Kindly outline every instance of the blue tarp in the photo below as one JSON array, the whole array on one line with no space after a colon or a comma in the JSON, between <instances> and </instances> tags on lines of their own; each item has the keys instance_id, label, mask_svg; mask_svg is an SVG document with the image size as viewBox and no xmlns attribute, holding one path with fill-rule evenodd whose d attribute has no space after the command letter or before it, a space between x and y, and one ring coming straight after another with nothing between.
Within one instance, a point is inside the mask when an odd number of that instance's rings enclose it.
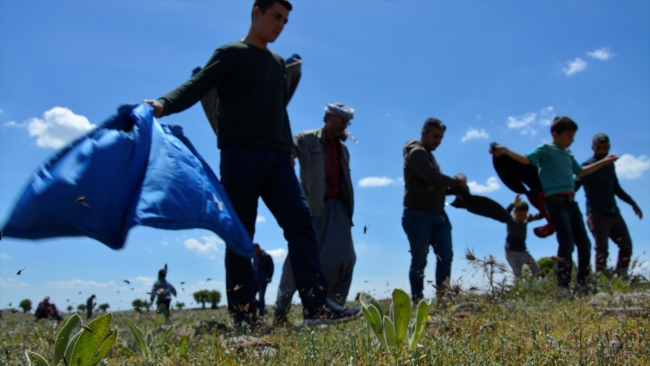
<instances>
[{"instance_id":1,"label":"blue tarp","mask_svg":"<svg viewBox=\"0 0 650 366\"><path fill-rule=\"evenodd\" d=\"M240 255L253 258L254 254L251 238L239 220L218 178L184 135L180 126L169 126L158 122L153 116L153 109L146 104L120 106L117 114L100 126L61 150L34 174L18 201L3 229L3 236L30 239L36 239L66 236L89 236L116 250L124 246L129 229L136 225L172 230L201 228L213 231L223 239L228 247Z\"/></svg>"}]
</instances>

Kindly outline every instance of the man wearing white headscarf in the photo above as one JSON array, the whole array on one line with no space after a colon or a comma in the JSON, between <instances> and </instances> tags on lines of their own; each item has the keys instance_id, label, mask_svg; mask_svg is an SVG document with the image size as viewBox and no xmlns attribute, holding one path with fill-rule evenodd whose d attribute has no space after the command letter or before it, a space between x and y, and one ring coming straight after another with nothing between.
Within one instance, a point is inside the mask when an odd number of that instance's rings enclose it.
<instances>
[{"instance_id":1,"label":"man wearing white headscarf","mask_svg":"<svg viewBox=\"0 0 650 366\"><path fill-rule=\"evenodd\" d=\"M324 126L318 129L302 131L296 134L293 139L294 144L293 153L298 159L300 166L300 181L312 214L320 258L329 291L328 296L339 304L344 305L351 283L356 257L353 245L351 232L354 203L353 188L350 175L349 152L344 143L348 135L347 127L351 125L355 110L341 103L332 103L325 106ZM290 262L285 259L276 302L275 319L278 324L284 322L296 287Z\"/></svg>"}]
</instances>

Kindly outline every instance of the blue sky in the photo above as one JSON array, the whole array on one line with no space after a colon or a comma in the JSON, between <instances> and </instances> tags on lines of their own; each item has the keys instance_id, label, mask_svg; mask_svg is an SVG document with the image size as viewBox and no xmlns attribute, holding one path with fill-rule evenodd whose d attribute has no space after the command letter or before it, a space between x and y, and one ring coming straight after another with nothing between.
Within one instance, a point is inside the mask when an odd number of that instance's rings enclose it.
<instances>
[{"instance_id":1,"label":"blue sky","mask_svg":"<svg viewBox=\"0 0 650 366\"><path fill-rule=\"evenodd\" d=\"M341 101L357 109L351 130L359 144L348 142L356 199L353 235L358 258L350 296L363 289L383 298L396 286L408 290L409 244L401 226L402 202L402 145L418 135L425 118L439 117L449 128L435 155L446 174L466 173L474 194L483 194L506 205L515 197L496 177L487 148L493 140L524 153L551 139L548 124L558 114L570 115L580 126L572 149L579 163L591 157L591 137L599 131L610 135L613 152L621 157L615 165L623 188L635 199L646 216L640 221L626 203L618 202L633 238L635 256L644 267L640 272L650 276L650 189L650 1L563 1L518 2L504 1L295 1L285 31L270 48L286 57L296 52L303 57L303 76L298 90L288 108L293 132L321 127L324 104ZM0 223L4 223L31 174L62 145L110 117L119 105L159 97L186 80L194 67L203 65L218 46L242 38L249 28L251 1L1 1L0 6ZM82 303L92 292L113 310L129 308L133 299L146 297L158 269L169 263L169 280L180 290L178 300L193 307L191 293L202 288L224 290L223 242L211 232L201 230L165 231L139 227L131 230L125 249L116 252L89 238L69 238L33 241L4 238L0 243L0 309L28 297L35 303L47 294L61 308ZM451 276L467 285L481 284L464 259L465 248L472 248L479 257L492 254L504 262L505 225L449 207L455 253ZM185 133L218 174L219 156L215 138L199 104L182 113L164 118L162 122L183 125ZM287 245L272 215L261 202L255 240L275 256L276 273L267 292L267 304L273 304ZM528 249L535 258L556 254L556 238L538 239L529 231ZM435 264L431 255L426 271L427 279L433 279ZM616 257L616 245L610 244L610 258ZM576 195L584 212L583 191Z\"/></svg>"}]
</instances>

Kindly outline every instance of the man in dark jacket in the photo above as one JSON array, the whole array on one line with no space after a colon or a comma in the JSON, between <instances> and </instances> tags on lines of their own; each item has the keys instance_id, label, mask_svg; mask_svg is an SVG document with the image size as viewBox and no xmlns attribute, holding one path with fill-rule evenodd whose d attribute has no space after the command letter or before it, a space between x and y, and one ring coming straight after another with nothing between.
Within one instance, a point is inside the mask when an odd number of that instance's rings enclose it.
<instances>
[{"instance_id":1,"label":"man in dark jacket","mask_svg":"<svg viewBox=\"0 0 650 366\"><path fill-rule=\"evenodd\" d=\"M632 254L632 241L627 227L616 204L616 197L631 205L636 215L641 219L642 211L635 202L620 186L616 173L614 164L610 164L591 174L576 180L576 191L584 185L586 197L587 223L595 241L595 268L597 272L607 272L608 241L609 237L620 247L616 267L616 274L627 280L630 261ZM609 155L610 143L608 136L602 133L597 133L593 139L592 149L594 152L594 156L582 164L583 166L593 164Z\"/></svg>"},{"instance_id":2,"label":"man in dark jacket","mask_svg":"<svg viewBox=\"0 0 650 366\"><path fill-rule=\"evenodd\" d=\"M254 248L256 256L253 259L254 278L257 288L258 298L259 314L262 315L266 314L265 303L265 294L267 285L271 282L274 271L274 263L271 256L262 249L258 243L254 243Z\"/></svg>"},{"instance_id":3,"label":"man in dark jacket","mask_svg":"<svg viewBox=\"0 0 650 366\"><path fill-rule=\"evenodd\" d=\"M218 146L221 150L220 168L222 184L240 220L253 238L260 196L280 225L288 242L289 256L304 307L304 323L309 324L334 323L352 319L356 315L327 298L328 289L321 266L311 215L293 168L292 145L292 134L286 107L288 101L286 67L283 58L268 49L268 45L278 38L287 22L292 6L288 0L255 0L252 12L252 22L247 35L242 39L218 48L205 67L185 83L157 100L144 100L154 108L156 118L180 112L192 106L216 86L219 97L218 114ZM243 323L256 324L254 277L250 259L239 255L227 247L225 256L227 300L229 309L238 327Z\"/></svg>"},{"instance_id":4,"label":"man in dark jacket","mask_svg":"<svg viewBox=\"0 0 650 366\"><path fill-rule=\"evenodd\" d=\"M431 152L439 146L445 133L446 127L441 121L435 118L430 118L425 121L421 134L420 140L413 139L406 143L403 150L404 158L404 181L405 185L404 208L402 223L403 228L408 237L412 259L409 274L412 300L416 302L423 298L424 282L424 272L430 245L432 246L437 260L436 267L436 283L437 295L440 299L445 291L445 287L450 278L453 253L450 221L444 210L446 196L449 190L457 187L466 188L466 177L462 174L451 177L442 174L442 170Z\"/></svg>"}]
</instances>

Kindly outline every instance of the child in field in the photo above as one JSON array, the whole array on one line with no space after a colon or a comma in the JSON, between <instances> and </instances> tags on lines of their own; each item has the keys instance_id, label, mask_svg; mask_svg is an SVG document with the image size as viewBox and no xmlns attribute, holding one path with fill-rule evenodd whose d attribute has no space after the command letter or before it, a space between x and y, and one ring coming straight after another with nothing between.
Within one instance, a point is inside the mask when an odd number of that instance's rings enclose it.
<instances>
[{"instance_id":1,"label":"child in field","mask_svg":"<svg viewBox=\"0 0 650 366\"><path fill-rule=\"evenodd\" d=\"M540 271L539 266L527 250L526 245L527 224L532 221L539 220L544 217L539 213L533 214L528 214L529 206L525 201L521 201L519 193L517 194L514 202L507 207L506 211L509 213L514 209L514 213L509 219L507 223L507 231L508 235L506 239L505 249L506 251L506 258L512 269L516 279L522 278L522 268L525 263L530 269L533 276L539 275Z\"/></svg>"},{"instance_id":2,"label":"child in field","mask_svg":"<svg viewBox=\"0 0 650 366\"><path fill-rule=\"evenodd\" d=\"M585 291L590 269L590 256L591 244L587 235L581 212L575 200L574 174L578 177L583 177L615 161L618 156L610 155L590 165L582 166L578 163L568 148L572 143L578 127L574 121L565 116L557 116L551 126L551 132L554 142L541 145L525 156L510 150L504 146L496 146L490 152L498 157L505 155L522 164L536 164L538 168L538 173L545 195L545 207L556 230L558 243L558 259L556 273L559 296L570 295L569 286L572 267L572 255L575 245L578 249L578 261L577 282L579 291Z\"/></svg>"}]
</instances>

